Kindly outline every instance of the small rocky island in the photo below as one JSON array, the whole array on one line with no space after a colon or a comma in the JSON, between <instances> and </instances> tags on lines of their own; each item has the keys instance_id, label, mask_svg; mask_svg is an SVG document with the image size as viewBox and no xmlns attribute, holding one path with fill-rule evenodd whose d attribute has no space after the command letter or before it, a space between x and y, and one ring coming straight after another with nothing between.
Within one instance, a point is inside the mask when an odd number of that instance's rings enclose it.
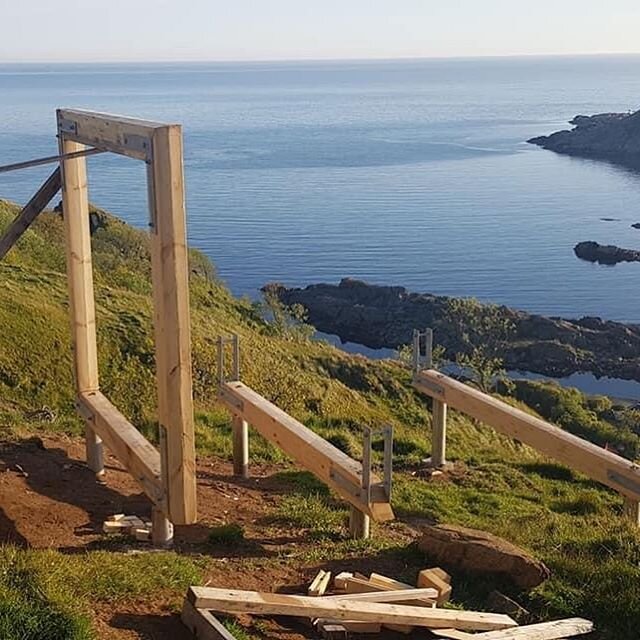
<instances>
[{"instance_id":1,"label":"small rocky island","mask_svg":"<svg viewBox=\"0 0 640 640\"><path fill-rule=\"evenodd\" d=\"M573 249L577 257L585 261L594 262L605 265L614 265L621 262L640 262L640 251L622 248L612 245L602 245L596 242L591 241L579 242Z\"/></svg>"},{"instance_id":2,"label":"small rocky island","mask_svg":"<svg viewBox=\"0 0 640 640\"><path fill-rule=\"evenodd\" d=\"M640 169L640 110L630 113L606 113L589 116L579 115L569 122L575 127L571 130L563 130L550 135L531 138L528 142L558 153L587 158L606 160L636 169Z\"/></svg>"},{"instance_id":3,"label":"small rocky island","mask_svg":"<svg viewBox=\"0 0 640 640\"><path fill-rule=\"evenodd\" d=\"M309 320L319 331L336 335L344 341L354 342L374 348L396 348L411 343L414 328L434 328L436 342L445 348L447 357L451 357L463 348L450 316L450 298L426 293L411 293L402 287L371 285L357 280L343 279L339 285L317 284L302 288L288 288L275 284L267 285L285 305L300 304L307 309ZM500 314L512 324L514 329L501 354L508 369L530 371L560 378L578 372L591 372L598 376L607 376L640 381L640 325L626 324L589 317L573 320L541 316L500 306Z\"/></svg>"}]
</instances>

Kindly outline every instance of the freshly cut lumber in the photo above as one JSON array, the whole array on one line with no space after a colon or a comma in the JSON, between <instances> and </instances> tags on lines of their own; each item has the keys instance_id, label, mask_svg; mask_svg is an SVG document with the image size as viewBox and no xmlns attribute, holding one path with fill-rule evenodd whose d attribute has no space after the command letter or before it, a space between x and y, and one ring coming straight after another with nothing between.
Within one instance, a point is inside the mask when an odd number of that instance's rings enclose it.
<instances>
[{"instance_id":1,"label":"freshly cut lumber","mask_svg":"<svg viewBox=\"0 0 640 640\"><path fill-rule=\"evenodd\" d=\"M331 572L320 570L312 582L308 590L308 595L314 597L323 596L327 590L331 577Z\"/></svg>"},{"instance_id":2,"label":"freshly cut lumber","mask_svg":"<svg viewBox=\"0 0 640 640\"><path fill-rule=\"evenodd\" d=\"M432 569L427 569L419 572L417 582L418 588L426 588L430 587L437 590L437 604L441 605L449 601L451 595L452 589L451 585L444 581L437 572Z\"/></svg>"},{"instance_id":3,"label":"freshly cut lumber","mask_svg":"<svg viewBox=\"0 0 640 640\"><path fill-rule=\"evenodd\" d=\"M411 602L415 600L421 600L425 598L437 598L438 594L437 589L431 588L421 588L417 589L392 591L384 591L356 594L348 594L329 596L325 596L325 600L341 601L344 600L356 600L360 602L380 602L384 603L399 602Z\"/></svg>"},{"instance_id":4,"label":"freshly cut lumber","mask_svg":"<svg viewBox=\"0 0 640 640\"><path fill-rule=\"evenodd\" d=\"M411 585L407 584L377 573L371 573L368 581L373 584L377 585L383 588L396 590L407 589L416 589Z\"/></svg>"},{"instance_id":5,"label":"freshly cut lumber","mask_svg":"<svg viewBox=\"0 0 640 640\"><path fill-rule=\"evenodd\" d=\"M580 618L567 619L517 627L512 629L473 634L466 633L453 629L439 629L433 631L436 635L454 640L558 640L586 634L594 630L594 624L588 620Z\"/></svg>"},{"instance_id":6,"label":"freshly cut lumber","mask_svg":"<svg viewBox=\"0 0 640 640\"><path fill-rule=\"evenodd\" d=\"M416 389L492 427L502 433L532 447L542 453L576 470L632 499L640 500L640 465L563 430L549 423L453 379L434 370L420 371L415 377L413 384Z\"/></svg>"},{"instance_id":7,"label":"freshly cut lumber","mask_svg":"<svg viewBox=\"0 0 640 640\"><path fill-rule=\"evenodd\" d=\"M206 587L190 587L187 593L187 598L196 608L207 609L229 613L251 613L263 615L287 615L291 616L328 618L338 620L355 620L404 624L432 628L455 628L465 630L496 630L516 626L515 622L507 615L468 611L464 611L364 602L353 600L333 601L328 598L319 598Z\"/></svg>"},{"instance_id":8,"label":"freshly cut lumber","mask_svg":"<svg viewBox=\"0 0 640 640\"><path fill-rule=\"evenodd\" d=\"M181 615L181 620L197 640L237 640L209 611L198 609L189 601L185 599Z\"/></svg>"},{"instance_id":9,"label":"freshly cut lumber","mask_svg":"<svg viewBox=\"0 0 640 640\"><path fill-rule=\"evenodd\" d=\"M340 590L345 590L346 586L346 579L354 577L353 573L347 572L341 572L335 576L334 581L334 588Z\"/></svg>"},{"instance_id":10,"label":"freshly cut lumber","mask_svg":"<svg viewBox=\"0 0 640 640\"><path fill-rule=\"evenodd\" d=\"M384 521L393 520L394 516L388 497L380 486L372 486L371 503L361 499L362 464L353 459L243 383L234 381L225 383L220 390L218 398L234 415L239 415L255 428L262 436L276 445L303 467L312 473L331 488L346 501L376 521ZM372 485L380 481L372 476Z\"/></svg>"},{"instance_id":11,"label":"freshly cut lumber","mask_svg":"<svg viewBox=\"0 0 640 640\"><path fill-rule=\"evenodd\" d=\"M156 504L161 503L164 492L162 487L160 454L155 448L113 405L100 391L81 393L77 400L78 408L81 414L90 421L91 427L100 437L111 451L139 483L149 498Z\"/></svg>"},{"instance_id":12,"label":"freshly cut lumber","mask_svg":"<svg viewBox=\"0 0 640 640\"><path fill-rule=\"evenodd\" d=\"M309 596L316 596L318 595L317 591L320 584L326 572L322 569L318 571L318 572L310 584L307 592Z\"/></svg>"}]
</instances>

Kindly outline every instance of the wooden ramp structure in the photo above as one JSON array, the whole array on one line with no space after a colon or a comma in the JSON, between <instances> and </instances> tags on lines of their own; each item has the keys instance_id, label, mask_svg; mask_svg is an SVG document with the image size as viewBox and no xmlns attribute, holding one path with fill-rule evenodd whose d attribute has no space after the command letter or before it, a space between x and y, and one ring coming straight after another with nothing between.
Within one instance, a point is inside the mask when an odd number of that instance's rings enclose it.
<instances>
[{"instance_id":1,"label":"wooden ramp structure","mask_svg":"<svg viewBox=\"0 0 640 640\"><path fill-rule=\"evenodd\" d=\"M432 448L431 466L440 467L446 465L446 430L447 408L451 407L492 427L497 431L516 440L614 490L623 496L625 516L640 526L640 465L565 431L558 427L450 377L431 368L429 349L432 339L427 335L427 368L421 368L420 339L423 334L415 334L414 339L414 369L413 384L416 389L433 399Z\"/></svg>"},{"instance_id":2,"label":"wooden ramp structure","mask_svg":"<svg viewBox=\"0 0 640 640\"><path fill-rule=\"evenodd\" d=\"M394 515L390 504L392 449L392 431L389 426L382 431L385 437L385 477L382 481L371 473L371 432L365 432L363 462L356 461L239 380L239 353L238 336L218 339L218 400L232 413L234 469L237 474L246 476L248 472L248 425L252 426L265 438L276 445L302 467L312 473L351 505L350 532L354 537L365 538L369 536L369 519L381 522L393 519ZM225 379L224 347L228 344L233 346L232 380Z\"/></svg>"},{"instance_id":3,"label":"wooden ramp structure","mask_svg":"<svg viewBox=\"0 0 640 640\"><path fill-rule=\"evenodd\" d=\"M60 155L7 166L1 170L15 170L52 162L60 164L20 213L0 240L0 259L6 254L61 188L62 192L70 312L78 411L86 423L86 453L88 466L100 477L104 474L103 443L136 480L152 503L153 541L164 546L172 541L173 524L192 524L197 520L188 271L181 126L81 110L59 109L57 113L57 132ZM100 391L97 350L86 156L108 152L143 161L146 165L151 245L159 437L160 449L156 449Z\"/></svg>"}]
</instances>

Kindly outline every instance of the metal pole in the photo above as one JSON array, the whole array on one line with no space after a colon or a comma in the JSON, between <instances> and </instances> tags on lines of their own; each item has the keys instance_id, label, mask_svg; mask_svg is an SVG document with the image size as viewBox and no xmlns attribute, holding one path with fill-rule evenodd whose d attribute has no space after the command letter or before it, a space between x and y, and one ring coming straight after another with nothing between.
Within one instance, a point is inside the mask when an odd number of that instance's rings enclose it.
<instances>
[{"instance_id":1,"label":"metal pole","mask_svg":"<svg viewBox=\"0 0 640 640\"><path fill-rule=\"evenodd\" d=\"M107 152L106 150L94 148L90 148L80 151L39 158L38 159L0 166L0 173L3 173L48 164L56 163L77 158L90 156Z\"/></svg>"}]
</instances>

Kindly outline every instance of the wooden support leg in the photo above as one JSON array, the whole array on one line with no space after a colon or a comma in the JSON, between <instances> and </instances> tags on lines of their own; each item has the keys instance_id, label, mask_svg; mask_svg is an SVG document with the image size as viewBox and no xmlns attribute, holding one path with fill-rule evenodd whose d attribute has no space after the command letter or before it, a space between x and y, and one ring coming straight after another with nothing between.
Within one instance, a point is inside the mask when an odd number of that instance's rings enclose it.
<instances>
[{"instance_id":1,"label":"wooden support leg","mask_svg":"<svg viewBox=\"0 0 640 640\"><path fill-rule=\"evenodd\" d=\"M632 498L626 497L624 499L623 511L626 518L636 525L640 527L640 502Z\"/></svg>"},{"instance_id":2,"label":"wooden support leg","mask_svg":"<svg viewBox=\"0 0 640 640\"><path fill-rule=\"evenodd\" d=\"M233 443L233 457L234 475L244 478L248 478L249 452L248 429L248 423L240 417L233 416L232 421Z\"/></svg>"},{"instance_id":3,"label":"wooden support leg","mask_svg":"<svg viewBox=\"0 0 640 640\"><path fill-rule=\"evenodd\" d=\"M370 536L370 517L352 506L351 505L349 519L349 533L353 539L368 539Z\"/></svg>"},{"instance_id":4,"label":"wooden support leg","mask_svg":"<svg viewBox=\"0 0 640 640\"><path fill-rule=\"evenodd\" d=\"M152 542L155 547L166 548L172 546L173 542L173 525L166 517L163 511L156 507L152 507Z\"/></svg>"},{"instance_id":5,"label":"wooden support leg","mask_svg":"<svg viewBox=\"0 0 640 640\"><path fill-rule=\"evenodd\" d=\"M446 466L446 434L447 412L447 404L435 399L433 400L432 413L433 418L432 425L432 453L430 462L432 467L438 468Z\"/></svg>"},{"instance_id":6,"label":"wooden support leg","mask_svg":"<svg viewBox=\"0 0 640 640\"><path fill-rule=\"evenodd\" d=\"M105 475L104 462L104 457L103 444L102 440L89 425L86 425L85 430L85 441L87 466L95 473L98 480L102 481Z\"/></svg>"}]
</instances>

